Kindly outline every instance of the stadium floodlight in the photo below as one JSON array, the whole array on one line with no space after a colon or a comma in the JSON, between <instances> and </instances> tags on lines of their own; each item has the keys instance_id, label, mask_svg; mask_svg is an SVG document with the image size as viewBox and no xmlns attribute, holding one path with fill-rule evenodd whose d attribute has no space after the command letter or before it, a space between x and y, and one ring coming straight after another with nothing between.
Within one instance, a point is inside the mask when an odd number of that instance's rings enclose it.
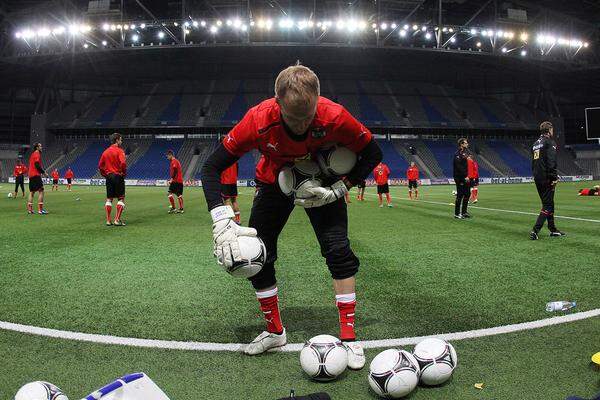
<instances>
[{"instance_id":1,"label":"stadium floodlight","mask_svg":"<svg viewBox=\"0 0 600 400\"><path fill-rule=\"evenodd\" d=\"M479 49L482 45L482 43L481 42L477 42L476 45Z\"/></svg>"},{"instance_id":2,"label":"stadium floodlight","mask_svg":"<svg viewBox=\"0 0 600 400\"><path fill-rule=\"evenodd\" d=\"M494 35L494 31L492 30L488 30L487 33L489 37L493 37Z\"/></svg>"},{"instance_id":3,"label":"stadium floodlight","mask_svg":"<svg viewBox=\"0 0 600 400\"><path fill-rule=\"evenodd\" d=\"M448 28L447 27L443 27L442 30L442 32L447 32L448 30Z\"/></svg>"},{"instance_id":4,"label":"stadium floodlight","mask_svg":"<svg viewBox=\"0 0 600 400\"><path fill-rule=\"evenodd\" d=\"M143 23L141 25L140 23L140 28L143 29L145 29L146 25L147 24Z\"/></svg>"},{"instance_id":5,"label":"stadium floodlight","mask_svg":"<svg viewBox=\"0 0 600 400\"><path fill-rule=\"evenodd\" d=\"M111 25L110 28L111 31L115 31L116 29L116 25Z\"/></svg>"},{"instance_id":6,"label":"stadium floodlight","mask_svg":"<svg viewBox=\"0 0 600 400\"><path fill-rule=\"evenodd\" d=\"M450 40L451 43L455 43L456 42L456 38L455 37L451 37Z\"/></svg>"},{"instance_id":7,"label":"stadium floodlight","mask_svg":"<svg viewBox=\"0 0 600 400\"><path fill-rule=\"evenodd\" d=\"M135 24L131 24L130 27L130 29L133 29L131 30L136 29L136 25Z\"/></svg>"},{"instance_id":8,"label":"stadium floodlight","mask_svg":"<svg viewBox=\"0 0 600 400\"><path fill-rule=\"evenodd\" d=\"M89 46L88 43L84 43L83 46L86 50Z\"/></svg>"},{"instance_id":9,"label":"stadium floodlight","mask_svg":"<svg viewBox=\"0 0 600 400\"><path fill-rule=\"evenodd\" d=\"M179 25L178 22L174 22L173 25L176 27Z\"/></svg>"},{"instance_id":10,"label":"stadium floodlight","mask_svg":"<svg viewBox=\"0 0 600 400\"><path fill-rule=\"evenodd\" d=\"M197 28L199 25L198 21L193 21L192 23L193 27Z\"/></svg>"},{"instance_id":11,"label":"stadium floodlight","mask_svg":"<svg viewBox=\"0 0 600 400\"><path fill-rule=\"evenodd\" d=\"M589 43L585 42L583 43L583 47L588 48L589 47Z\"/></svg>"},{"instance_id":12,"label":"stadium floodlight","mask_svg":"<svg viewBox=\"0 0 600 400\"><path fill-rule=\"evenodd\" d=\"M265 28L266 26L266 22L264 20L260 19L259 19L257 23L258 28L261 29Z\"/></svg>"},{"instance_id":13,"label":"stadium floodlight","mask_svg":"<svg viewBox=\"0 0 600 400\"><path fill-rule=\"evenodd\" d=\"M403 27L404 30L408 30L409 29L409 25L407 24L406 23Z\"/></svg>"},{"instance_id":14,"label":"stadium floodlight","mask_svg":"<svg viewBox=\"0 0 600 400\"><path fill-rule=\"evenodd\" d=\"M432 37L431 33L427 32L425 35L425 38L428 40L430 40Z\"/></svg>"},{"instance_id":15,"label":"stadium floodlight","mask_svg":"<svg viewBox=\"0 0 600 400\"><path fill-rule=\"evenodd\" d=\"M102 26L102 28L104 31L108 31L110 29L110 25L106 23L105 22Z\"/></svg>"},{"instance_id":16,"label":"stadium floodlight","mask_svg":"<svg viewBox=\"0 0 600 400\"><path fill-rule=\"evenodd\" d=\"M527 32L522 32L520 35L520 40L524 42L527 42L528 41L528 37L529 37Z\"/></svg>"},{"instance_id":17,"label":"stadium floodlight","mask_svg":"<svg viewBox=\"0 0 600 400\"><path fill-rule=\"evenodd\" d=\"M121 24L117 24L116 28L118 29L116 30L122 30L123 28Z\"/></svg>"},{"instance_id":18,"label":"stadium floodlight","mask_svg":"<svg viewBox=\"0 0 600 400\"><path fill-rule=\"evenodd\" d=\"M371 25L373 29L376 29L377 28L377 24L376 23L372 23L372 25Z\"/></svg>"},{"instance_id":19,"label":"stadium floodlight","mask_svg":"<svg viewBox=\"0 0 600 400\"><path fill-rule=\"evenodd\" d=\"M164 32L163 31L159 31L157 36L158 36L159 39L163 39L165 36Z\"/></svg>"},{"instance_id":20,"label":"stadium floodlight","mask_svg":"<svg viewBox=\"0 0 600 400\"><path fill-rule=\"evenodd\" d=\"M206 21L202 20L200 23L200 24L202 27L206 27Z\"/></svg>"},{"instance_id":21,"label":"stadium floodlight","mask_svg":"<svg viewBox=\"0 0 600 400\"><path fill-rule=\"evenodd\" d=\"M477 34L477 30L475 28L471 28L470 30L470 34L472 35L476 35Z\"/></svg>"},{"instance_id":22,"label":"stadium floodlight","mask_svg":"<svg viewBox=\"0 0 600 400\"><path fill-rule=\"evenodd\" d=\"M391 29L396 29L397 28L397 24L396 23L392 23L391 25Z\"/></svg>"},{"instance_id":23,"label":"stadium floodlight","mask_svg":"<svg viewBox=\"0 0 600 400\"><path fill-rule=\"evenodd\" d=\"M506 47L504 47L501 49L502 53L507 53L507 51L508 51Z\"/></svg>"},{"instance_id":24,"label":"stadium floodlight","mask_svg":"<svg viewBox=\"0 0 600 400\"><path fill-rule=\"evenodd\" d=\"M307 24L309 28L315 27L314 26L315 24L313 20L308 20Z\"/></svg>"},{"instance_id":25,"label":"stadium floodlight","mask_svg":"<svg viewBox=\"0 0 600 400\"><path fill-rule=\"evenodd\" d=\"M216 23L216 24L218 27L222 26L222 21L221 20L217 20Z\"/></svg>"},{"instance_id":26,"label":"stadium floodlight","mask_svg":"<svg viewBox=\"0 0 600 400\"><path fill-rule=\"evenodd\" d=\"M70 31L71 35L75 35L79 33L80 31L80 27L77 25L75 24L73 24L69 26L69 33Z\"/></svg>"},{"instance_id":27,"label":"stadium floodlight","mask_svg":"<svg viewBox=\"0 0 600 400\"><path fill-rule=\"evenodd\" d=\"M188 28L190 25L189 21L185 21L187 22L184 22L183 26L186 28Z\"/></svg>"},{"instance_id":28,"label":"stadium floodlight","mask_svg":"<svg viewBox=\"0 0 600 400\"><path fill-rule=\"evenodd\" d=\"M427 27L426 26L422 26L421 29L421 31L425 32L427 29Z\"/></svg>"},{"instance_id":29,"label":"stadium floodlight","mask_svg":"<svg viewBox=\"0 0 600 400\"><path fill-rule=\"evenodd\" d=\"M29 29L27 29L22 32L22 37L25 39L29 39L34 37L36 33Z\"/></svg>"},{"instance_id":30,"label":"stadium floodlight","mask_svg":"<svg viewBox=\"0 0 600 400\"><path fill-rule=\"evenodd\" d=\"M449 32L452 33L454 32L454 29L453 28L449 28Z\"/></svg>"},{"instance_id":31,"label":"stadium floodlight","mask_svg":"<svg viewBox=\"0 0 600 400\"><path fill-rule=\"evenodd\" d=\"M271 30L273 23L274 22L270 19L269 19L265 21L265 27L267 30Z\"/></svg>"},{"instance_id":32,"label":"stadium floodlight","mask_svg":"<svg viewBox=\"0 0 600 400\"><path fill-rule=\"evenodd\" d=\"M229 19L227 20L226 21L226 25L228 26L232 26L233 22Z\"/></svg>"},{"instance_id":33,"label":"stadium floodlight","mask_svg":"<svg viewBox=\"0 0 600 400\"><path fill-rule=\"evenodd\" d=\"M217 26L213 25L210 27L210 31L212 34L216 34L218 31L218 30Z\"/></svg>"},{"instance_id":34,"label":"stadium floodlight","mask_svg":"<svg viewBox=\"0 0 600 400\"><path fill-rule=\"evenodd\" d=\"M107 46L107 42L108 41L104 40L100 43L102 43L102 46Z\"/></svg>"},{"instance_id":35,"label":"stadium floodlight","mask_svg":"<svg viewBox=\"0 0 600 400\"><path fill-rule=\"evenodd\" d=\"M18 30L15 34L15 37L18 39L20 39L22 36L21 32L19 31Z\"/></svg>"},{"instance_id":36,"label":"stadium floodlight","mask_svg":"<svg viewBox=\"0 0 600 400\"><path fill-rule=\"evenodd\" d=\"M138 42L139 39L139 35L135 34L132 37L132 41L134 42Z\"/></svg>"},{"instance_id":37,"label":"stadium floodlight","mask_svg":"<svg viewBox=\"0 0 600 400\"><path fill-rule=\"evenodd\" d=\"M387 23L386 24L385 22L380 25L380 26L382 30L386 30L388 26Z\"/></svg>"},{"instance_id":38,"label":"stadium floodlight","mask_svg":"<svg viewBox=\"0 0 600 400\"><path fill-rule=\"evenodd\" d=\"M507 35L508 39L512 39L511 40L513 39L515 35L514 32L510 31L511 32L507 32Z\"/></svg>"},{"instance_id":39,"label":"stadium floodlight","mask_svg":"<svg viewBox=\"0 0 600 400\"><path fill-rule=\"evenodd\" d=\"M37 31L37 35L40 37L48 37L50 34L51 33L49 29L44 27L42 28L41 28Z\"/></svg>"},{"instance_id":40,"label":"stadium floodlight","mask_svg":"<svg viewBox=\"0 0 600 400\"><path fill-rule=\"evenodd\" d=\"M344 21L340 19L336 23L336 27L338 30L342 30L344 29L346 25L345 21Z\"/></svg>"},{"instance_id":41,"label":"stadium floodlight","mask_svg":"<svg viewBox=\"0 0 600 400\"><path fill-rule=\"evenodd\" d=\"M524 57L527 55L527 51L525 50L521 50L520 55Z\"/></svg>"},{"instance_id":42,"label":"stadium floodlight","mask_svg":"<svg viewBox=\"0 0 600 400\"><path fill-rule=\"evenodd\" d=\"M188 29L184 29L184 34L186 35L188 35L192 32Z\"/></svg>"},{"instance_id":43,"label":"stadium floodlight","mask_svg":"<svg viewBox=\"0 0 600 400\"><path fill-rule=\"evenodd\" d=\"M233 26L238 29L242 26L242 23L240 19L235 19L233 22Z\"/></svg>"},{"instance_id":44,"label":"stadium floodlight","mask_svg":"<svg viewBox=\"0 0 600 400\"><path fill-rule=\"evenodd\" d=\"M407 31L403 29L399 32L400 37L406 37Z\"/></svg>"},{"instance_id":45,"label":"stadium floodlight","mask_svg":"<svg viewBox=\"0 0 600 400\"><path fill-rule=\"evenodd\" d=\"M123 26L123 30L127 31L129 29L129 25L127 24Z\"/></svg>"},{"instance_id":46,"label":"stadium floodlight","mask_svg":"<svg viewBox=\"0 0 600 400\"><path fill-rule=\"evenodd\" d=\"M487 30L482 30L481 34L482 34L483 37L487 37L488 33Z\"/></svg>"},{"instance_id":47,"label":"stadium floodlight","mask_svg":"<svg viewBox=\"0 0 600 400\"><path fill-rule=\"evenodd\" d=\"M412 26L413 31L417 31L419 29L417 25L416 24Z\"/></svg>"},{"instance_id":48,"label":"stadium floodlight","mask_svg":"<svg viewBox=\"0 0 600 400\"><path fill-rule=\"evenodd\" d=\"M247 25L245 24L243 24L240 29L244 32L246 32L248 29Z\"/></svg>"},{"instance_id":49,"label":"stadium floodlight","mask_svg":"<svg viewBox=\"0 0 600 400\"><path fill-rule=\"evenodd\" d=\"M498 37L502 37L504 33L502 30L498 30L497 32L496 30L496 36Z\"/></svg>"}]
</instances>

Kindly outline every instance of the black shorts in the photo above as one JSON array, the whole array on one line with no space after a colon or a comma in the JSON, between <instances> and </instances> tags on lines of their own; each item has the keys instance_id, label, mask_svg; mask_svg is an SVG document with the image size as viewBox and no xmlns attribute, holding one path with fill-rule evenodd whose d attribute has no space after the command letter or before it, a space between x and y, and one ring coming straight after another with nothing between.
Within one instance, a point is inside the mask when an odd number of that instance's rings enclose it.
<instances>
[{"instance_id":1,"label":"black shorts","mask_svg":"<svg viewBox=\"0 0 600 400\"><path fill-rule=\"evenodd\" d=\"M70 178L66 178L68 184L71 184L72 183L72 179Z\"/></svg>"},{"instance_id":2,"label":"black shorts","mask_svg":"<svg viewBox=\"0 0 600 400\"><path fill-rule=\"evenodd\" d=\"M183 193L183 183L173 182L171 182L169 186L168 192L171 193L178 195L176 196L181 196Z\"/></svg>"},{"instance_id":3,"label":"black shorts","mask_svg":"<svg viewBox=\"0 0 600 400\"><path fill-rule=\"evenodd\" d=\"M106 186L107 198L120 198L125 196L125 181L123 176L116 174L111 174L106 177Z\"/></svg>"},{"instance_id":4,"label":"black shorts","mask_svg":"<svg viewBox=\"0 0 600 400\"><path fill-rule=\"evenodd\" d=\"M221 194L223 198L231 198L236 197L238 196L237 185L238 184L221 184Z\"/></svg>"},{"instance_id":5,"label":"black shorts","mask_svg":"<svg viewBox=\"0 0 600 400\"><path fill-rule=\"evenodd\" d=\"M366 186L366 180L361 180L363 181L360 181L357 185L358 188L365 188Z\"/></svg>"},{"instance_id":6,"label":"black shorts","mask_svg":"<svg viewBox=\"0 0 600 400\"><path fill-rule=\"evenodd\" d=\"M37 175L39 176L30 177L29 180L29 188L30 192L35 192L44 190L43 182L41 176Z\"/></svg>"},{"instance_id":7,"label":"black shorts","mask_svg":"<svg viewBox=\"0 0 600 400\"><path fill-rule=\"evenodd\" d=\"M389 193L389 186L387 183L382 185L377 185L377 193L380 194L384 194Z\"/></svg>"},{"instance_id":8,"label":"black shorts","mask_svg":"<svg viewBox=\"0 0 600 400\"><path fill-rule=\"evenodd\" d=\"M417 180L409 180L408 183L408 188L410 189L414 188L415 190L418 186Z\"/></svg>"},{"instance_id":9,"label":"black shorts","mask_svg":"<svg viewBox=\"0 0 600 400\"><path fill-rule=\"evenodd\" d=\"M53 179L53 185L58 185L59 182L58 179Z\"/></svg>"},{"instance_id":10,"label":"black shorts","mask_svg":"<svg viewBox=\"0 0 600 400\"><path fill-rule=\"evenodd\" d=\"M266 261L261 271L256 275L249 278L255 289L260 290L275 285L276 281L274 264L277 259L277 245L278 237L285 225L294 207L293 199L284 195L276 184L267 184L257 181L256 190L248 226L256 229L258 234L265 244L267 256ZM347 207L343 198L342 198L323 206L304 209L317 238L321 253L329 269L331 276L335 279L344 279L354 276L359 270L359 261L350 248L348 233ZM317 251L317 245L310 244L310 251Z\"/></svg>"},{"instance_id":11,"label":"black shorts","mask_svg":"<svg viewBox=\"0 0 600 400\"><path fill-rule=\"evenodd\" d=\"M479 178L472 178L474 179L470 179L470 185L471 189L473 187L479 186Z\"/></svg>"}]
</instances>

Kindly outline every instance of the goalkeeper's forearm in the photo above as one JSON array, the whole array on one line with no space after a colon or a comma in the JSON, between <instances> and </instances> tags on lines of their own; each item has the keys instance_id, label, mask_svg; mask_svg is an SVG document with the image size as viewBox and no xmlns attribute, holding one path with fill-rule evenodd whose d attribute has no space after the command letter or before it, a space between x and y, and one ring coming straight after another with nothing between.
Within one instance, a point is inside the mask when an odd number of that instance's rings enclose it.
<instances>
[{"instance_id":1,"label":"goalkeeper's forearm","mask_svg":"<svg viewBox=\"0 0 600 400\"><path fill-rule=\"evenodd\" d=\"M237 161L239 158L229 153L221 143L216 150L210 155L202 167L201 174L202 185L209 211L218 206L223 205L223 201L221 195L221 186L220 177L222 172Z\"/></svg>"},{"instance_id":2,"label":"goalkeeper's forearm","mask_svg":"<svg viewBox=\"0 0 600 400\"><path fill-rule=\"evenodd\" d=\"M358 154L358 160L356 164L344 181L348 188L355 186L366 178L381 161L383 157L382 152L375 139L372 139Z\"/></svg>"}]
</instances>

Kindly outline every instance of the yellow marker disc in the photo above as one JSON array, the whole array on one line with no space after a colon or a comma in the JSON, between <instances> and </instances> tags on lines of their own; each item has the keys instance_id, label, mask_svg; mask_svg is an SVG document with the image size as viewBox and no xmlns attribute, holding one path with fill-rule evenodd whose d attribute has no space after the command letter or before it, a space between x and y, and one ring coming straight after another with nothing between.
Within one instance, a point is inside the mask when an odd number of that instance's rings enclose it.
<instances>
[{"instance_id":1,"label":"yellow marker disc","mask_svg":"<svg viewBox=\"0 0 600 400\"><path fill-rule=\"evenodd\" d=\"M475 386L474 387L477 389L483 389L484 385L484 383L477 383L473 385Z\"/></svg>"},{"instance_id":2,"label":"yellow marker disc","mask_svg":"<svg viewBox=\"0 0 600 400\"><path fill-rule=\"evenodd\" d=\"M598 365L600 365L600 352L596 353L592 356L592 362L593 362Z\"/></svg>"}]
</instances>

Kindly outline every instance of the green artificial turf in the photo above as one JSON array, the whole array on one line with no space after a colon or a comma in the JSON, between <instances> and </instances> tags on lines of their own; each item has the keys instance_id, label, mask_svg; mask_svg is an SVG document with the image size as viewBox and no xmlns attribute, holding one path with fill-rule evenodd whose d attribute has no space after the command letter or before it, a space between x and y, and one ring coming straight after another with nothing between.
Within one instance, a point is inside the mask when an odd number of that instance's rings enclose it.
<instances>
[{"instance_id":1,"label":"green artificial turf","mask_svg":"<svg viewBox=\"0 0 600 400\"><path fill-rule=\"evenodd\" d=\"M127 188L126 227L104 227L103 187L74 187L73 192L47 192L48 216L26 215L24 200L5 198L9 184L0 185L0 320L64 330L142 338L247 343L264 328L251 285L244 280L235 280L219 269L212 256L211 224L200 188L185 189L186 214L170 216L164 188ZM368 188L365 202L349 204L350 236L353 249L362 262L358 278L357 331L360 339L384 339L477 329L549 317L543 308L548 300L577 300L577 312L600 307L597 285L600 280L600 222L557 219L558 227L569 235L564 238L547 238L547 229L539 242L527 240L535 216L472 208L473 220L453 220L451 186L421 187L421 201L394 200L394 208L378 208L373 188ZM294 354L274 354L253 359L236 354L148 350L78 343L0 332L0 352L4 357L0 380L0 399L24 381L44 378L70 389L79 396L117 376L140 369L149 373L174 399L229 398L226 394L245 393L241 398L269 399L283 396L290 386L303 392L328 388L340 398L371 398L364 373L352 373L334 384L316 385L303 378ZM452 383L440 389L419 391L413 398L475 398L490 399L519 398L520 393L547 393L542 399L563 398L570 386L590 396L600 382L587 363L593 346L600 347L597 319L534 331L456 343L461 365ZM320 333L337 334L337 317L331 280L305 213L296 208L280 238L277 265L282 316L290 342L300 342ZM533 185L481 185L479 207L538 213L540 205ZM592 186L588 183L561 183L557 193L557 215L600 220L600 198L577 198L577 188ZM247 222L251 203L251 189L241 189L242 220ZM471 385L477 381L497 382L478 392ZM392 196L406 198L406 188L392 188ZM203 389L212 393L209 397L198 395ZM377 351L368 351L369 360Z\"/></svg>"}]
</instances>

